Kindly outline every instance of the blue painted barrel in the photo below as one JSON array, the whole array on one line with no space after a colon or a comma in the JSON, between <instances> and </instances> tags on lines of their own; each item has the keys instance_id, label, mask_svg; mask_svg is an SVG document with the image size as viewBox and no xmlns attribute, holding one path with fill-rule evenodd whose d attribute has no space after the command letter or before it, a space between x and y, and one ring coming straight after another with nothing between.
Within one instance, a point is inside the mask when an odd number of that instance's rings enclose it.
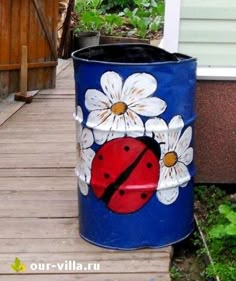
<instances>
[{"instance_id":1,"label":"blue painted barrel","mask_svg":"<svg viewBox=\"0 0 236 281\"><path fill-rule=\"evenodd\" d=\"M171 54L159 48L144 44L114 44L84 48L73 53L74 71L76 90L77 158L76 174L78 178L79 222L80 235L86 240L99 246L116 249L135 249L147 247L161 247L175 243L185 238L190 234L194 227L193 210L193 177L195 172L193 160L193 125L195 118L196 59L180 54Z\"/></svg>"}]
</instances>

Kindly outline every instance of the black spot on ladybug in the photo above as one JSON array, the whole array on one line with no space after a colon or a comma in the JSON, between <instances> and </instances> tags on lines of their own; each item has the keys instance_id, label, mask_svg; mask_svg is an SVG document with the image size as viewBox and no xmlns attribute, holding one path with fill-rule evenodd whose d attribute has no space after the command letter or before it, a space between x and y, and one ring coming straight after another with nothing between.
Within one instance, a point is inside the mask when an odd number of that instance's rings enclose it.
<instances>
[{"instance_id":1,"label":"black spot on ladybug","mask_svg":"<svg viewBox=\"0 0 236 281\"><path fill-rule=\"evenodd\" d=\"M153 164L149 162L148 162L146 166L148 167L146 168L152 168L153 166Z\"/></svg>"},{"instance_id":2,"label":"black spot on ladybug","mask_svg":"<svg viewBox=\"0 0 236 281\"><path fill-rule=\"evenodd\" d=\"M146 199L147 198L147 194L146 193L142 193L141 196L142 199Z\"/></svg>"},{"instance_id":3,"label":"black spot on ladybug","mask_svg":"<svg viewBox=\"0 0 236 281\"><path fill-rule=\"evenodd\" d=\"M105 173L104 176L106 179L110 178L110 175L107 173Z\"/></svg>"},{"instance_id":4,"label":"black spot on ladybug","mask_svg":"<svg viewBox=\"0 0 236 281\"><path fill-rule=\"evenodd\" d=\"M125 193L125 191L123 190L119 190L119 193L122 197Z\"/></svg>"},{"instance_id":5,"label":"black spot on ladybug","mask_svg":"<svg viewBox=\"0 0 236 281\"><path fill-rule=\"evenodd\" d=\"M103 160L103 156L101 155L99 155L98 158L99 160Z\"/></svg>"},{"instance_id":6,"label":"black spot on ladybug","mask_svg":"<svg viewBox=\"0 0 236 281\"><path fill-rule=\"evenodd\" d=\"M124 149L124 150L128 152L130 149L130 147L129 146L125 146Z\"/></svg>"}]
</instances>

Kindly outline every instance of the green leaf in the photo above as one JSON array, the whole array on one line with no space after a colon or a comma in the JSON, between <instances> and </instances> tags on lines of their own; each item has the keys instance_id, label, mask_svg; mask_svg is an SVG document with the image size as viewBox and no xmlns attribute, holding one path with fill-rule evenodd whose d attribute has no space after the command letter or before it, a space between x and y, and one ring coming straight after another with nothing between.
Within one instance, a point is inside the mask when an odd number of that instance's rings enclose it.
<instances>
[{"instance_id":1,"label":"green leaf","mask_svg":"<svg viewBox=\"0 0 236 281\"><path fill-rule=\"evenodd\" d=\"M218 209L220 210L218 211L222 214L227 215L231 210L231 209L228 205L224 204L221 204Z\"/></svg>"},{"instance_id":2,"label":"green leaf","mask_svg":"<svg viewBox=\"0 0 236 281\"><path fill-rule=\"evenodd\" d=\"M12 264L11 267L15 272L18 272L19 270L15 264Z\"/></svg>"},{"instance_id":3,"label":"green leaf","mask_svg":"<svg viewBox=\"0 0 236 281\"><path fill-rule=\"evenodd\" d=\"M19 258L17 256L15 259L15 265L19 268L21 264L21 262Z\"/></svg>"},{"instance_id":4,"label":"green leaf","mask_svg":"<svg viewBox=\"0 0 236 281\"><path fill-rule=\"evenodd\" d=\"M226 217L232 224L236 225L236 212L232 211L230 211L226 216Z\"/></svg>"},{"instance_id":5,"label":"green leaf","mask_svg":"<svg viewBox=\"0 0 236 281\"><path fill-rule=\"evenodd\" d=\"M223 225L217 225L215 226L210 230L209 235L211 238L220 238L224 236L225 232L225 226Z\"/></svg>"},{"instance_id":6,"label":"green leaf","mask_svg":"<svg viewBox=\"0 0 236 281\"><path fill-rule=\"evenodd\" d=\"M227 235L234 236L236 237L236 225L232 224L231 224L225 227L225 233L227 233Z\"/></svg>"}]
</instances>

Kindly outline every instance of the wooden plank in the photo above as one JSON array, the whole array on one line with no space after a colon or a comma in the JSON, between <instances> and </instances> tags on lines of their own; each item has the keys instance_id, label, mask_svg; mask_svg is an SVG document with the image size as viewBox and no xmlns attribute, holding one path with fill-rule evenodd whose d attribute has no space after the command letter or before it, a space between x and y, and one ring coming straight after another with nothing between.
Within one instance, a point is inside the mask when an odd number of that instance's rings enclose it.
<instances>
[{"instance_id":1,"label":"wooden plank","mask_svg":"<svg viewBox=\"0 0 236 281\"><path fill-rule=\"evenodd\" d=\"M25 131L34 132L45 130L47 131L52 130L56 132L61 133L63 130L66 134L66 132L74 132L75 134L75 126L74 122L68 122L66 123L62 122L61 124L50 122L45 123L41 123L37 124L37 128L34 123L26 122L25 124L25 128L23 128L22 123L24 122L18 122L17 124L14 122L10 122L4 125L0 128L0 132L11 132L15 130L15 132L21 132ZM21 126L18 125L20 124ZM1 147L0 150L1 152Z\"/></svg>"},{"instance_id":2,"label":"wooden plank","mask_svg":"<svg viewBox=\"0 0 236 281\"><path fill-rule=\"evenodd\" d=\"M72 117L73 117L74 108L72 105L70 100L69 99L69 103L65 102L64 106L60 103L56 102L55 105L51 105L50 101L47 105L44 103L34 103L31 108L30 106L27 107L25 106L22 111L22 114L39 114L37 115L48 113L54 113L57 111L59 111L61 113L71 113L71 118L73 121ZM45 105L47 106L43 106L44 105ZM39 101L38 99L37 101Z\"/></svg>"},{"instance_id":3,"label":"wooden plank","mask_svg":"<svg viewBox=\"0 0 236 281\"><path fill-rule=\"evenodd\" d=\"M28 64L27 66L28 60L28 51L27 46L22 46L21 57L21 62L20 79L20 94L24 96L28 95L27 94L27 90L28 74Z\"/></svg>"},{"instance_id":4,"label":"wooden plank","mask_svg":"<svg viewBox=\"0 0 236 281\"><path fill-rule=\"evenodd\" d=\"M8 97L3 100L0 104L0 126L8 120L12 115L22 107L23 107L25 103L23 102L16 102L14 99L14 94L10 94Z\"/></svg>"},{"instance_id":5,"label":"wooden plank","mask_svg":"<svg viewBox=\"0 0 236 281\"><path fill-rule=\"evenodd\" d=\"M5 143L5 144L0 146L0 154L16 154L15 157L18 157L17 154L32 154L32 152L35 154L56 153L72 153L76 156L76 146L72 144L68 145L68 143L41 143L40 145L37 143L32 143L28 144L22 143L15 144L9 143ZM35 157L37 157L36 154ZM20 157L22 157L22 156L18 156Z\"/></svg>"},{"instance_id":6,"label":"wooden plank","mask_svg":"<svg viewBox=\"0 0 236 281\"><path fill-rule=\"evenodd\" d=\"M0 200L0 217L3 218L61 218L70 218L78 216L78 204L76 199L72 200L32 200L24 200L20 201L16 200L8 200L4 201ZM1 197L1 192L0 195Z\"/></svg>"},{"instance_id":7,"label":"wooden plank","mask_svg":"<svg viewBox=\"0 0 236 281\"><path fill-rule=\"evenodd\" d=\"M29 1L27 0L23 0L21 1L20 14L20 46L19 46L21 49L21 46L26 45L27 47L28 43L28 34L27 30L28 26L28 11L27 13L29 6Z\"/></svg>"},{"instance_id":8,"label":"wooden plank","mask_svg":"<svg viewBox=\"0 0 236 281\"><path fill-rule=\"evenodd\" d=\"M42 99L46 100L55 99L53 100L57 99L61 99L65 100L70 99L74 100L74 95L49 95L43 94L45 95L37 95L34 100L38 99Z\"/></svg>"},{"instance_id":9,"label":"wooden plank","mask_svg":"<svg viewBox=\"0 0 236 281\"><path fill-rule=\"evenodd\" d=\"M128 273L110 274L64 274L56 275L58 274L48 275L34 275L33 277L33 281L96 281L151 281L170 281L170 278L168 273L160 273L157 272L153 273L137 273L131 274L133 273L126 274ZM1 276L0 274L0 281L32 281L32 279L30 275L26 275L18 274L17 276L15 275L8 275L6 280L6 276Z\"/></svg>"},{"instance_id":10,"label":"wooden plank","mask_svg":"<svg viewBox=\"0 0 236 281\"><path fill-rule=\"evenodd\" d=\"M40 178L40 182L42 182L44 177L46 181L51 180L52 180L51 186L48 182L47 184L47 188L49 188L56 189L60 189L59 186L63 191L63 187L66 186L67 188L72 185L64 185L64 182L59 178L63 177L62 178L66 177L73 178L75 177L74 168L50 168L44 167L46 168L31 168L23 169L25 168L7 169L0 169L0 184L4 179L4 178L9 178L9 177L13 180L15 185L21 177L22 181L25 177L25 181L24 188L25 188L29 182L29 178ZM32 185L31 185L27 188L32 189ZM19 179L15 179L19 177ZM36 180L39 181L39 179ZM9 183L8 179L7 180Z\"/></svg>"},{"instance_id":11,"label":"wooden plank","mask_svg":"<svg viewBox=\"0 0 236 281\"><path fill-rule=\"evenodd\" d=\"M43 95L59 95L57 96L64 95L62 96L69 95L75 95L75 91L72 89L73 90L69 89L59 89L55 88L57 89L50 89L40 90L40 93L38 94Z\"/></svg>"},{"instance_id":12,"label":"wooden plank","mask_svg":"<svg viewBox=\"0 0 236 281\"><path fill-rule=\"evenodd\" d=\"M72 60L70 59L66 60L62 59L59 58L58 60L58 64L56 72L57 73L57 77L65 71L65 69L68 69L66 68L72 65Z\"/></svg>"},{"instance_id":13,"label":"wooden plank","mask_svg":"<svg viewBox=\"0 0 236 281\"><path fill-rule=\"evenodd\" d=\"M69 106L74 107L74 102L70 100L64 100L66 101L59 100L51 101L53 100L49 101L45 100L46 101L41 100L37 100L33 105L35 104L36 105L41 105L46 104L48 106L54 106L54 108L58 106L56 105L63 106L63 104Z\"/></svg>"},{"instance_id":14,"label":"wooden plank","mask_svg":"<svg viewBox=\"0 0 236 281\"><path fill-rule=\"evenodd\" d=\"M76 154L74 153L70 153L66 152L68 153L62 153L30 154L23 154L25 155L20 154L14 155L16 154L2 154L0 160L0 168L6 168L10 169L19 168L45 168L43 167L52 168L71 168L75 167L76 163Z\"/></svg>"},{"instance_id":15,"label":"wooden plank","mask_svg":"<svg viewBox=\"0 0 236 281\"><path fill-rule=\"evenodd\" d=\"M25 132L30 133L40 133L43 131L44 134L48 134L48 133L52 132L59 135L63 134L71 134L69 135L75 134L75 130L73 127L73 126L68 128L66 125L65 126L59 127L60 126L54 127L47 127L43 128L41 125L40 128L34 127L26 127L25 129L21 127L15 128L11 128L11 126L9 126L6 128L0 128L0 132L1 134L6 133L21 133Z\"/></svg>"},{"instance_id":16,"label":"wooden plank","mask_svg":"<svg viewBox=\"0 0 236 281\"><path fill-rule=\"evenodd\" d=\"M57 62L55 61L49 61L45 62L32 62L27 64L28 69L42 68L46 68L50 67L57 66ZM21 67L22 66L18 63L11 63L9 64L4 64L0 65L0 71L15 70L19 70Z\"/></svg>"},{"instance_id":17,"label":"wooden plank","mask_svg":"<svg viewBox=\"0 0 236 281\"><path fill-rule=\"evenodd\" d=\"M65 89L74 90L75 88L75 84L74 80L70 79L72 80L63 81L65 80L57 80L56 85L57 89Z\"/></svg>"},{"instance_id":18,"label":"wooden plank","mask_svg":"<svg viewBox=\"0 0 236 281\"><path fill-rule=\"evenodd\" d=\"M48 24L46 19L43 13L40 5L38 1L39 0L33 0L33 2L35 6L37 13L38 16L41 23L42 27L44 31L48 42L52 53L54 58L57 59L57 54L55 42L52 37L50 31L48 27Z\"/></svg>"},{"instance_id":19,"label":"wooden plank","mask_svg":"<svg viewBox=\"0 0 236 281\"><path fill-rule=\"evenodd\" d=\"M77 190L75 185L73 190L67 189L69 190L42 190L34 191L30 190L26 191L25 190L21 191L18 190L12 186L12 190L6 190L0 189L0 198L1 204L5 202L1 202L3 201L25 201L64 201L77 201ZM0 215L1 217L1 212Z\"/></svg>"},{"instance_id":20,"label":"wooden plank","mask_svg":"<svg viewBox=\"0 0 236 281\"><path fill-rule=\"evenodd\" d=\"M43 170L32 169L28 170L29 174L27 174L27 168L22 170L7 170L11 173L6 174L4 178L1 174L0 181L0 190L3 191L16 191L14 190L21 191L48 191L55 190L53 191L66 190L77 190L77 180L72 169L71 168L70 175L71 176L65 177L63 174L65 170L55 169L54 170L50 169ZM43 174L38 175L40 171ZM0 173L3 171L0 169Z\"/></svg>"},{"instance_id":21,"label":"wooden plank","mask_svg":"<svg viewBox=\"0 0 236 281\"><path fill-rule=\"evenodd\" d=\"M0 246L1 252L6 254L11 253L16 253L14 254L21 253L72 253L76 252L78 253L83 252L98 253L103 254L101 253L107 252L116 253L117 250L106 249L101 247L99 247L87 242L78 235L78 238L62 239L46 239L48 238L40 239L21 239L19 244L19 239L15 238L11 239L5 238L0 240ZM169 246L170 247L166 247L158 249L142 249L136 250L137 253L160 252L165 253L170 256L173 248Z\"/></svg>"},{"instance_id":22,"label":"wooden plank","mask_svg":"<svg viewBox=\"0 0 236 281\"><path fill-rule=\"evenodd\" d=\"M49 219L43 218L44 219L38 218L20 218L22 219L14 218L0 218L0 227L1 231L0 234L0 239L5 238L16 238L20 239L25 238L49 238L53 239L60 238L74 238L78 237L78 220L75 218L58 219L53 218L53 219L47 218Z\"/></svg>"},{"instance_id":23,"label":"wooden plank","mask_svg":"<svg viewBox=\"0 0 236 281\"><path fill-rule=\"evenodd\" d=\"M12 3L9 1L1 1L0 20L0 25L1 29L0 36L0 64L5 64L10 62L10 28L9 19L11 18L10 9ZM8 94L10 85L10 76L9 72L2 72L4 73L0 73L0 100L5 97Z\"/></svg>"},{"instance_id":24,"label":"wooden plank","mask_svg":"<svg viewBox=\"0 0 236 281\"><path fill-rule=\"evenodd\" d=\"M68 274L68 270L64 269L60 271L57 267L51 267L49 271L31 270L30 265L33 263L42 263L59 264L69 260L81 263L84 267L88 266L88 263L93 264L99 264L100 266L99 274L104 273L118 273L122 272L131 273L146 273L144 272L154 273L158 272L167 273L169 269L169 255L162 252L155 252L151 251L147 253L131 251L129 252L116 252L116 254L109 252L105 252L101 255L92 253L54 253L41 253L40 255L32 253L21 253L20 258L27 268L27 274L60 273ZM1 274L12 274L12 270L9 265L15 260L15 254L0 254L0 260L2 261ZM78 273L78 270L71 268L70 273ZM86 270L80 272L86 274ZM96 272L96 270L92 270L89 272Z\"/></svg>"},{"instance_id":25,"label":"wooden plank","mask_svg":"<svg viewBox=\"0 0 236 281\"><path fill-rule=\"evenodd\" d=\"M71 112L58 114L57 112L51 113L46 115L35 113L29 114L25 114L20 111L19 111L17 115L17 116L12 115L11 120L26 121L30 120L36 122L40 122L46 120L54 121L57 120L58 122L66 120L73 120L73 116L72 116Z\"/></svg>"},{"instance_id":26,"label":"wooden plank","mask_svg":"<svg viewBox=\"0 0 236 281\"><path fill-rule=\"evenodd\" d=\"M52 142L54 143L58 142L59 143L63 143L67 142L70 143L74 143L75 137L75 136L72 131L71 134L66 133L68 134L49 133L35 133L33 136L32 133L27 132L23 135L22 133L17 133L17 131L14 135L14 133L1 133L0 143L33 143L31 142L46 143Z\"/></svg>"}]
</instances>

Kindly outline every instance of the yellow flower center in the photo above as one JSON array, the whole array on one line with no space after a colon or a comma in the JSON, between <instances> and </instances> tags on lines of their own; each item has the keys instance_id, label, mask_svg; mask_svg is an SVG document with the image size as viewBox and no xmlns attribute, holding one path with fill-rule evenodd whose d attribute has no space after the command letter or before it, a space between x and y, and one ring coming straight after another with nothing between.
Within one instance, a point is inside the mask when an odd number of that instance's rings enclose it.
<instances>
[{"instance_id":1,"label":"yellow flower center","mask_svg":"<svg viewBox=\"0 0 236 281\"><path fill-rule=\"evenodd\" d=\"M112 113L115 115L120 115L124 114L127 111L128 107L124 102L118 102L114 104L113 104L111 108Z\"/></svg>"},{"instance_id":2,"label":"yellow flower center","mask_svg":"<svg viewBox=\"0 0 236 281\"><path fill-rule=\"evenodd\" d=\"M175 165L177 163L178 159L177 153L173 151L169 152L164 155L163 161L166 167L171 167Z\"/></svg>"}]
</instances>

